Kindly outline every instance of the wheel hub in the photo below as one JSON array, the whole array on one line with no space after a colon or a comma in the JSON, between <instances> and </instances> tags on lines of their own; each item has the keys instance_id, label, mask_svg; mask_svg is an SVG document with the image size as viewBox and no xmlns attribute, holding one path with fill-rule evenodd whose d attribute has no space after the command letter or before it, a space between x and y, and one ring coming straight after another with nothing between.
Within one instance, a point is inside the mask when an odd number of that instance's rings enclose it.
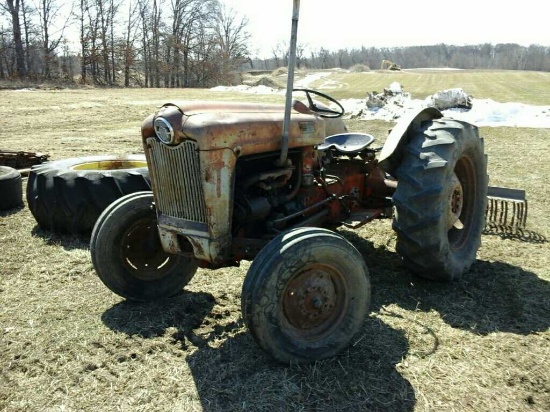
<instances>
[{"instance_id":1,"label":"wheel hub","mask_svg":"<svg viewBox=\"0 0 550 412\"><path fill-rule=\"evenodd\" d=\"M133 271L134 276L140 279L149 281L159 279L166 275L163 269L171 257L162 249L154 221L149 219L145 219L133 225L123 238L121 244L121 250L122 256L125 262Z\"/></svg>"},{"instance_id":2,"label":"wheel hub","mask_svg":"<svg viewBox=\"0 0 550 412\"><path fill-rule=\"evenodd\" d=\"M323 267L317 266L301 273L292 280L285 291L283 298L283 309L286 317L291 325L299 329L313 329L323 324L329 320L335 312L338 296L336 288L329 272Z\"/></svg>"},{"instance_id":3,"label":"wheel hub","mask_svg":"<svg viewBox=\"0 0 550 412\"><path fill-rule=\"evenodd\" d=\"M456 174L453 174L451 181L452 188L450 197L449 201L449 205L447 223L447 229L450 230L451 228L462 229L464 224L460 221L460 217L464 203L464 195L462 185Z\"/></svg>"}]
</instances>

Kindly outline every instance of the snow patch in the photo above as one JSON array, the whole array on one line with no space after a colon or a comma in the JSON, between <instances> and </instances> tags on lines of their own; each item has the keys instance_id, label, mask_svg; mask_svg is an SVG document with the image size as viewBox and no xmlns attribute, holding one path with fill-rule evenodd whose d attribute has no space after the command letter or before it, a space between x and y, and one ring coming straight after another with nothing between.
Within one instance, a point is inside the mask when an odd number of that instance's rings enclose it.
<instances>
[{"instance_id":1,"label":"snow patch","mask_svg":"<svg viewBox=\"0 0 550 412\"><path fill-rule=\"evenodd\" d=\"M243 85L236 86L217 86L208 90L218 92L237 92L251 94L285 94L282 90L262 85L253 86Z\"/></svg>"},{"instance_id":2,"label":"snow patch","mask_svg":"<svg viewBox=\"0 0 550 412\"><path fill-rule=\"evenodd\" d=\"M456 108L450 109L443 111L444 115L458 120L462 120L480 126L500 127L498 126L520 127L543 128L550 128L550 106L533 106L514 102L502 103L487 99L472 99L472 109L468 110Z\"/></svg>"},{"instance_id":3,"label":"snow patch","mask_svg":"<svg viewBox=\"0 0 550 412\"><path fill-rule=\"evenodd\" d=\"M340 102L343 106L348 117L366 120L377 120L394 121L412 112L428 107L435 107L442 111L444 116L468 122L480 127L484 126L495 127L501 126L510 127L550 128L550 106L535 106L512 102L508 103L501 103L488 99L475 99L459 88L440 91L423 100L417 99L412 99L408 93L399 92L398 86L393 84L381 94L369 94L365 100L357 99L348 99Z\"/></svg>"},{"instance_id":4,"label":"snow patch","mask_svg":"<svg viewBox=\"0 0 550 412\"><path fill-rule=\"evenodd\" d=\"M309 74L302 79L295 81L294 86L294 88L308 88L310 84L316 81L328 76L332 74L332 72L319 72L315 73Z\"/></svg>"}]
</instances>

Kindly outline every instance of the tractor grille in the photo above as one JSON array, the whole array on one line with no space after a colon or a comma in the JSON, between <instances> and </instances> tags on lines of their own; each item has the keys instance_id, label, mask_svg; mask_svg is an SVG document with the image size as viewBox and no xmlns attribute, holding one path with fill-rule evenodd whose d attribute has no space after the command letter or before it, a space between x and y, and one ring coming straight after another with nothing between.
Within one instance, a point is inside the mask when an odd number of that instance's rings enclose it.
<instances>
[{"instance_id":1,"label":"tractor grille","mask_svg":"<svg viewBox=\"0 0 550 412\"><path fill-rule=\"evenodd\" d=\"M204 193L201 184L200 162L197 143L191 141L187 141L173 147L161 143L154 138L147 139L154 169L152 175L154 179L153 184L156 190L157 208L162 214L192 221L207 223L206 219Z\"/></svg>"}]
</instances>

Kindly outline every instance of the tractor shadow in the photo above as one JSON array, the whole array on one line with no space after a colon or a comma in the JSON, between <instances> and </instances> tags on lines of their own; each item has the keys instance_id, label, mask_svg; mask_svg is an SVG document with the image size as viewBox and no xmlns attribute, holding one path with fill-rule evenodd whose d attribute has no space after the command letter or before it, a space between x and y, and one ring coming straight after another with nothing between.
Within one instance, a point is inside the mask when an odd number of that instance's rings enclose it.
<instances>
[{"instance_id":1,"label":"tractor shadow","mask_svg":"<svg viewBox=\"0 0 550 412\"><path fill-rule=\"evenodd\" d=\"M262 352L239 316L225 317L216 316L223 299L204 292L184 292L172 298L150 303L118 303L103 314L102 320L107 327L125 334L150 339L169 337L175 351L185 358L198 394L192 409L208 411L237 410L394 411L413 411L418 398L413 387L400 371L400 363L412 350L404 331L391 326L384 321L394 318L405 325L415 326L401 316L402 310L388 310L389 305L412 311L437 312L442 320L452 327L483 336L497 331L526 335L546 330L550 326L549 307L550 284L533 273L503 262L476 261L468 275L453 283L438 283L414 277L404 269L398 254L382 246L377 246L352 232L344 231L343 235L354 244L366 260L370 270L372 290L371 315L349 348L332 358L306 365L285 365L275 362ZM438 350L439 337L431 332L428 345L421 350L426 357ZM237 312L238 303L233 302L231 312Z\"/></svg>"},{"instance_id":2,"label":"tractor shadow","mask_svg":"<svg viewBox=\"0 0 550 412\"><path fill-rule=\"evenodd\" d=\"M414 276L403 267L399 255L382 247L375 248L371 242L360 237L354 233L347 232L343 234L358 248L365 259L370 270L372 289L372 311L377 312L391 304L396 304L405 310L429 312L433 310L439 313L444 322L455 328L483 335L495 332L504 332L525 335L547 330L550 325L550 282L541 279L534 273L504 262L477 260L473 265L470 271L457 281L447 283L430 281Z\"/></svg>"},{"instance_id":3,"label":"tractor shadow","mask_svg":"<svg viewBox=\"0 0 550 412\"><path fill-rule=\"evenodd\" d=\"M158 337L164 335L168 329L173 328L177 330L172 337L181 344L184 349L190 343L199 346L204 342L194 331L201 326L215 304L215 299L210 293L182 291L174 297L150 302L141 302L123 301L113 306L103 313L102 321L109 329L131 336L138 336L146 339Z\"/></svg>"},{"instance_id":4,"label":"tractor shadow","mask_svg":"<svg viewBox=\"0 0 550 412\"><path fill-rule=\"evenodd\" d=\"M198 394L195 405L190 399L190 410L216 411L235 410L277 410L286 411L303 410L412 411L416 402L414 390L409 382L397 371L396 366L408 352L407 342L403 332L393 329L379 319L368 320L351 347L335 357L307 365L284 365L271 360L257 345L239 316L235 322L215 315L220 311L215 306L223 302L208 293L184 291L173 298L147 303L133 303L125 301L116 304L103 313L102 321L108 328L134 338L169 340L176 355L175 363L185 357Z\"/></svg>"},{"instance_id":5,"label":"tractor shadow","mask_svg":"<svg viewBox=\"0 0 550 412\"><path fill-rule=\"evenodd\" d=\"M84 250L89 248L90 240L90 235L66 234L58 233L43 229L36 224L31 231L32 236L42 239L44 243L50 246L60 246L67 250L82 249Z\"/></svg>"},{"instance_id":6,"label":"tractor shadow","mask_svg":"<svg viewBox=\"0 0 550 412\"><path fill-rule=\"evenodd\" d=\"M187 362L192 373L201 403L201 410L208 411L244 410L311 411L413 411L416 403L415 391L409 381L398 372L396 366L408 352L408 345L403 332L393 329L378 319L369 319L351 347L335 357L305 365L295 365L281 364L271 359L257 346L249 332L242 328L218 346L209 344L187 357Z\"/></svg>"}]
</instances>

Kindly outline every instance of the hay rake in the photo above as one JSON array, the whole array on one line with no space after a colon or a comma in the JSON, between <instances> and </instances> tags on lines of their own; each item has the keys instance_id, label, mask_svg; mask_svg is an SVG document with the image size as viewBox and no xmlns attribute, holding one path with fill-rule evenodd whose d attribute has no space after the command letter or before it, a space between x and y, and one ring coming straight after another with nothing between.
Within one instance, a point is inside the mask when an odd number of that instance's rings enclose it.
<instances>
[{"instance_id":1,"label":"hay rake","mask_svg":"<svg viewBox=\"0 0 550 412\"><path fill-rule=\"evenodd\" d=\"M488 225L495 225L501 227L505 227L514 229L517 228L521 229L526 227L527 214L528 210L525 190L488 186L488 200L486 212L486 221Z\"/></svg>"}]
</instances>

